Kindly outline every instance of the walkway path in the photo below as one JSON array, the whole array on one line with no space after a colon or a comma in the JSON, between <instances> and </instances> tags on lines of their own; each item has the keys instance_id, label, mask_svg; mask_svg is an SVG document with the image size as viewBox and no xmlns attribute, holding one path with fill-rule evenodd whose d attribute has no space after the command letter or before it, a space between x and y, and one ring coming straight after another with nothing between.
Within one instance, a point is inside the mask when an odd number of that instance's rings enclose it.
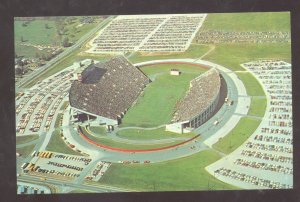
<instances>
[{"instance_id":1,"label":"walkway path","mask_svg":"<svg viewBox=\"0 0 300 202\"><path fill-rule=\"evenodd\" d=\"M216 46L214 45L212 45L209 51L208 51L200 57L196 59L195 60L195 61L200 60L209 54L213 51L215 50Z\"/></svg>"}]
</instances>

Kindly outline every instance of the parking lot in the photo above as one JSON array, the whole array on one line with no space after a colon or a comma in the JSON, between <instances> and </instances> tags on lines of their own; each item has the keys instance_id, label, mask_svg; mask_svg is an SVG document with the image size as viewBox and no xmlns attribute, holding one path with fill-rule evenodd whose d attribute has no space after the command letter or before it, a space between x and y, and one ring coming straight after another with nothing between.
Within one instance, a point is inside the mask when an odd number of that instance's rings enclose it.
<instances>
[{"instance_id":1,"label":"parking lot","mask_svg":"<svg viewBox=\"0 0 300 202\"><path fill-rule=\"evenodd\" d=\"M110 166L112 164L109 162L105 162L101 161L96 164L96 165L92 170L90 174L85 177L85 179L95 181L99 181L99 179L103 176Z\"/></svg>"},{"instance_id":2,"label":"parking lot","mask_svg":"<svg viewBox=\"0 0 300 202\"><path fill-rule=\"evenodd\" d=\"M31 88L19 93L16 97L16 129L17 135L35 134L36 133L49 131L54 125L55 119L61 107L67 99L68 91L71 85L74 71L80 66L77 62L71 66L57 73L42 81L36 82L38 83ZM89 60L81 62L83 64L87 63Z\"/></svg>"},{"instance_id":3,"label":"parking lot","mask_svg":"<svg viewBox=\"0 0 300 202\"><path fill-rule=\"evenodd\" d=\"M62 177L66 179L66 180L70 180L80 176L81 172L85 167L89 165L92 159L86 157L56 153L52 152L44 151L34 152L32 156L34 156L33 160L26 165L22 165L23 172L28 174L42 176L41 180L46 180L47 177L53 178Z\"/></svg>"}]
</instances>

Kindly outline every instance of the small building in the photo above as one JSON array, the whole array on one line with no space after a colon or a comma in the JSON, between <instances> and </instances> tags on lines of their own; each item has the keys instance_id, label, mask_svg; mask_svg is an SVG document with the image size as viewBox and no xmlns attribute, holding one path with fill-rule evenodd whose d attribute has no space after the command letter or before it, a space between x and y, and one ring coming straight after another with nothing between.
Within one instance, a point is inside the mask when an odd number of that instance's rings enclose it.
<instances>
[{"instance_id":1,"label":"small building","mask_svg":"<svg viewBox=\"0 0 300 202\"><path fill-rule=\"evenodd\" d=\"M177 69L171 69L170 74L171 75L178 76L182 73Z\"/></svg>"}]
</instances>

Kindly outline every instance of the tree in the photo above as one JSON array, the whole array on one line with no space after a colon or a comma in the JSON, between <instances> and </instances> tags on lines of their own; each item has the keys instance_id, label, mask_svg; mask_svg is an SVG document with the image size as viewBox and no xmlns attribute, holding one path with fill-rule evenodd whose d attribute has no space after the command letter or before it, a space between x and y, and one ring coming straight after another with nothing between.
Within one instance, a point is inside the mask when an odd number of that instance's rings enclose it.
<instances>
[{"instance_id":1,"label":"tree","mask_svg":"<svg viewBox=\"0 0 300 202\"><path fill-rule=\"evenodd\" d=\"M15 69L15 74L19 76L23 74L23 72L22 68L18 67Z\"/></svg>"},{"instance_id":2,"label":"tree","mask_svg":"<svg viewBox=\"0 0 300 202\"><path fill-rule=\"evenodd\" d=\"M47 22L45 25L45 29L50 29L49 25L48 24Z\"/></svg>"},{"instance_id":3,"label":"tree","mask_svg":"<svg viewBox=\"0 0 300 202\"><path fill-rule=\"evenodd\" d=\"M24 42L25 41L22 35L21 37L21 42Z\"/></svg>"},{"instance_id":4,"label":"tree","mask_svg":"<svg viewBox=\"0 0 300 202\"><path fill-rule=\"evenodd\" d=\"M63 40L62 44L65 48L66 47L70 46L69 38L67 37L66 36Z\"/></svg>"},{"instance_id":5,"label":"tree","mask_svg":"<svg viewBox=\"0 0 300 202\"><path fill-rule=\"evenodd\" d=\"M39 52L36 52L35 55L36 58L39 59L40 59L41 56Z\"/></svg>"}]
</instances>

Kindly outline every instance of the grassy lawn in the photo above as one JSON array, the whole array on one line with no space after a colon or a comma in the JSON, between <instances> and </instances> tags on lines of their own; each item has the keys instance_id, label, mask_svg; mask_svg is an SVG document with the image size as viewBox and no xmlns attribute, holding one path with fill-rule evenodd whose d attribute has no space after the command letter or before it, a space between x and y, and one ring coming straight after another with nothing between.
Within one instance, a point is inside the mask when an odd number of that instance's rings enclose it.
<instances>
[{"instance_id":1,"label":"grassy lawn","mask_svg":"<svg viewBox=\"0 0 300 202\"><path fill-rule=\"evenodd\" d=\"M21 43L21 38L23 35L23 40L26 40L26 43L29 43L37 45L53 45L57 41L56 37L57 33L57 31L54 20L32 20L26 27L22 26L23 22L24 21L15 21L14 26L15 39L15 43ZM49 28L50 29L46 29L45 24L48 24Z\"/></svg>"},{"instance_id":2,"label":"grassy lawn","mask_svg":"<svg viewBox=\"0 0 300 202\"><path fill-rule=\"evenodd\" d=\"M75 189L77 190L73 190L67 193L93 193L93 191L85 190L79 189Z\"/></svg>"},{"instance_id":3,"label":"grassy lawn","mask_svg":"<svg viewBox=\"0 0 300 202\"><path fill-rule=\"evenodd\" d=\"M16 48L15 49L17 54L27 57L35 58L37 53L46 52L46 50L42 51L32 46L28 46L20 45L22 36L25 43L37 45L56 45L61 46L61 40L66 37L68 37L71 43L75 43L83 36L95 27L99 23L103 20L97 17L93 23L87 24L81 24L79 19L83 17L77 16L79 17L60 17L60 20L64 21L65 25L63 26L66 31L63 35L59 36L58 34L57 25L56 21L58 21L58 17L49 17L46 19L37 19L32 21L26 26L22 26L23 21L16 20L14 24L15 36L15 44ZM72 23L66 23L67 19L71 19L69 18L73 18ZM46 24L48 25L48 29L46 28Z\"/></svg>"},{"instance_id":4,"label":"grassy lawn","mask_svg":"<svg viewBox=\"0 0 300 202\"><path fill-rule=\"evenodd\" d=\"M42 54L40 53L45 53L48 51L44 50L39 50L38 48L31 46L27 46L21 45L22 41L21 40L22 36L24 41L23 43L37 45L51 45L58 44L59 46L59 41L57 37L57 31L54 20L34 20L29 23L26 27L22 26L23 22L24 21L15 21L14 26L15 35L14 36L15 44L15 48L16 54L20 56L24 56L30 58L35 58L37 53ZM46 29L45 26L47 23L50 29Z\"/></svg>"},{"instance_id":5,"label":"grassy lawn","mask_svg":"<svg viewBox=\"0 0 300 202\"><path fill-rule=\"evenodd\" d=\"M37 48L30 46L26 46L20 44L20 43L16 43L18 44L15 44L15 50L17 55L19 56L23 56L27 58L34 58L36 57L36 53L42 54L46 54L47 52L47 50L46 49L42 50L40 50Z\"/></svg>"},{"instance_id":6,"label":"grassy lawn","mask_svg":"<svg viewBox=\"0 0 300 202\"><path fill-rule=\"evenodd\" d=\"M192 44L188 49L188 50L182 53L175 53L155 55L147 54L149 55L138 53L137 53L128 59L133 63L136 63L146 61L162 59L184 58L198 58L205 54L206 52L210 50L210 46L208 45L202 45Z\"/></svg>"},{"instance_id":7,"label":"grassy lawn","mask_svg":"<svg viewBox=\"0 0 300 202\"><path fill-rule=\"evenodd\" d=\"M37 135L28 135L24 136L17 136L16 138L16 142L17 146L19 144L23 144L29 142L30 142L39 138L39 136Z\"/></svg>"},{"instance_id":8,"label":"grassy lawn","mask_svg":"<svg viewBox=\"0 0 300 202\"><path fill-rule=\"evenodd\" d=\"M264 116L267 104L267 100L266 98L262 98L252 97L251 102L250 108L248 114L249 115L257 116L262 117Z\"/></svg>"},{"instance_id":9,"label":"grassy lawn","mask_svg":"<svg viewBox=\"0 0 300 202\"><path fill-rule=\"evenodd\" d=\"M67 154L75 155L79 155L82 156L81 154L75 151L68 147L61 137L60 134L60 130L58 129L54 131L53 132L51 138L46 148L47 151L51 151L56 152Z\"/></svg>"},{"instance_id":10,"label":"grassy lawn","mask_svg":"<svg viewBox=\"0 0 300 202\"><path fill-rule=\"evenodd\" d=\"M150 144L152 143L146 144L134 144L119 142L113 140L106 137L107 138L105 138L98 136L97 137L90 134L86 132L84 128L82 128L82 130L87 137L92 140L98 143L109 146L117 148L130 149L151 149L164 147L174 145L179 143L183 141L174 141L170 143L157 144Z\"/></svg>"},{"instance_id":11,"label":"grassy lawn","mask_svg":"<svg viewBox=\"0 0 300 202\"><path fill-rule=\"evenodd\" d=\"M240 120L233 130L223 138L221 138L218 142L213 145L213 149L214 148L224 153L228 154L235 150L249 138L253 133L259 125L261 121L256 119L243 117Z\"/></svg>"},{"instance_id":12,"label":"grassy lawn","mask_svg":"<svg viewBox=\"0 0 300 202\"><path fill-rule=\"evenodd\" d=\"M290 17L289 12L282 12L278 13L274 12L257 13L253 12L254 13L223 13L209 14L204 22L203 27L202 25L201 30L213 30L234 31L290 31Z\"/></svg>"},{"instance_id":13,"label":"grassy lawn","mask_svg":"<svg viewBox=\"0 0 300 202\"><path fill-rule=\"evenodd\" d=\"M23 158L24 157L25 158L31 154L35 146L35 144L30 145L19 148L16 148L16 152L21 154Z\"/></svg>"},{"instance_id":14,"label":"grassy lawn","mask_svg":"<svg viewBox=\"0 0 300 202\"><path fill-rule=\"evenodd\" d=\"M70 17L73 18L72 23L67 23L69 24L65 25L65 29L68 30L65 34L69 37L70 41L74 43L91 30L95 27L100 23L101 23L102 19L98 17L96 17L93 23L85 24L81 24L80 19L83 16L74 16Z\"/></svg>"},{"instance_id":15,"label":"grassy lawn","mask_svg":"<svg viewBox=\"0 0 300 202\"><path fill-rule=\"evenodd\" d=\"M208 173L205 169L205 167L221 158L215 151L207 150L187 157L160 163L148 164L132 164L128 165L120 164L113 164L106 173L99 181L102 184L108 185L141 191L182 191L205 190L213 189L216 190L226 190L239 189L239 188L229 185L218 180Z\"/></svg>"},{"instance_id":16,"label":"grassy lawn","mask_svg":"<svg viewBox=\"0 0 300 202\"><path fill-rule=\"evenodd\" d=\"M129 139L142 140L161 139L172 138L181 137L193 138L196 134L193 133L179 134L167 131L165 131L165 127L153 130L129 129L127 129L119 131L117 134L118 136Z\"/></svg>"},{"instance_id":17,"label":"grassy lawn","mask_svg":"<svg viewBox=\"0 0 300 202\"><path fill-rule=\"evenodd\" d=\"M291 62L291 44L280 44L282 43L274 44L250 44L246 43L244 44L218 44L215 49L209 54L202 59L204 59L224 66L234 71L239 70L244 70L240 65L240 64L251 61L261 59L277 59L282 60L287 62Z\"/></svg>"},{"instance_id":18,"label":"grassy lawn","mask_svg":"<svg viewBox=\"0 0 300 202\"><path fill-rule=\"evenodd\" d=\"M99 135L106 136L107 135L106 128L103 126L92 126L88 129L92 132L96 134L94 135Z\"/></svg>"},{"instance_id":19,"label":"grassy lawn","mask_svg":"<svg viewBox=\"0 0 300 202\"><path fill-rule=\"evenodd\" d=\"M201 68L189 65L173 65L165 64L163 65L159 65L144 67L141 68L142 71L153 80L154 77L156 77L154 81L147 86L144 90L144 94L140 96L137 102L134 107L130 108L122 120L121 127L126 126L135 126L148 127L157 126L168 123L171 121L176 103L182 98L184 97L189 87L189 81L196 77L202 73L207 70ZM173 76L169 75L169 71L173 68L180 69L183 73L179 76Z\"/></svg>"},{"instance_id":20,"label":"grassy lawn","mask_svg":"<svg viewBox=\"0 0 300 202\"><path fill-rule=\"evenodd\" d=\"M60 110L64 110L67 106L68 104L69 106L69 101L64 101L64 102L61 107Z\"/></svg>"},{"instance_id":21,"label":"grassy lawn","mask_svg":"<svg viewBox=\"0 0 300 202\"><path fill-rule=\"evenodd\" d=\"M60 113L57 115L57 117L55 121L54 128L56 128L60 127L60 120L62 119L63 115L64 114Z\"/></svg>"},{"instance_id":22,"label":"grassy lawn","mask_svg":"<svg viewBox=\"0 0 300 202\"><path fill-rule=\"evenodd\" d=\"M252 74L248 73L236 73L241 80L244 84L248 95L253 96L265 96L265 94L262 87L255 77Z\"/></svg>"}]
</instances>

